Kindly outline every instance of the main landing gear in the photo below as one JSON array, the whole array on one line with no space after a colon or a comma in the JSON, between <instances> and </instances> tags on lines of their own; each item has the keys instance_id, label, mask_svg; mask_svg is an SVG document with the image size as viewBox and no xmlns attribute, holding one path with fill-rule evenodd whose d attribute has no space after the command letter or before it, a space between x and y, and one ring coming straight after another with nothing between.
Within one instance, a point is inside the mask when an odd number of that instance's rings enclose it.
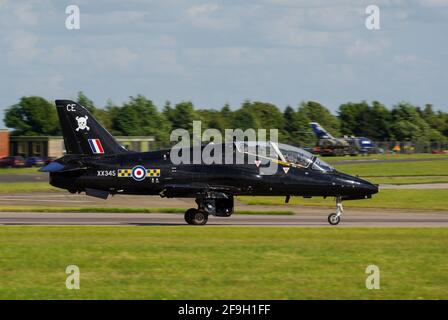
<instances>
[{"instance_id":1,"label":"main landing gear","mask_svg":"<svg viewBox=\"0 0 448 320\"><path fill-rule=\"evenodd\" d=\"M185 220L188 224L193 225L204 225L207 223L209 214L220 217L228 217L232 215L234 206L234 200L233 195L215 191L210 191L200 195L196 198L196 202L198 205L198 209L192 208L187 210L185 214Z\"/></svg>"},{"instance_id":2,"label":"main landing gear","mask_svg":"<svg viewBox=\"0 0 448 320\"><path fill-rule=\"evenodd\" d=\"M205 211L198 209L192 208L187 210L184 217L186 222L191 225L204 225L207 223L208 219L208 215Z\"/></svg>"},{"instance_id":3,"label":"main landing gear","mask_svg":"<svg viewBox=\"0 0 448 320\"><path fill-rule=\"evenodd\" d=\"M336 197L336 213L333 213L328 216L328 221L330 225L338 225L340 222L340 216L342 215L343 211L342 200L340 196Z\"/></svg>"}]
</instances>

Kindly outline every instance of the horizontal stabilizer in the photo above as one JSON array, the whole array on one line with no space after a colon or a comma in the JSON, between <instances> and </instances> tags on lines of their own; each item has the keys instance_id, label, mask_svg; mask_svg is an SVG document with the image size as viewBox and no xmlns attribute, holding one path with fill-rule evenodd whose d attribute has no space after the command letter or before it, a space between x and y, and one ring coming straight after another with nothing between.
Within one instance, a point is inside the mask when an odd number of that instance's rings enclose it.
<instances>
[{"instance_id":1,"label":"horizontal stabilizer","mask_svg":"<svg viewBox=\"0 0 448 320\"><path fill-rule=\"evenodd\" d=\"M78 163L70 164L62 164L56 161L54 161L38 170L41 172L63 172L79 170L86 169Z\"/></svg>"}]
</instances>

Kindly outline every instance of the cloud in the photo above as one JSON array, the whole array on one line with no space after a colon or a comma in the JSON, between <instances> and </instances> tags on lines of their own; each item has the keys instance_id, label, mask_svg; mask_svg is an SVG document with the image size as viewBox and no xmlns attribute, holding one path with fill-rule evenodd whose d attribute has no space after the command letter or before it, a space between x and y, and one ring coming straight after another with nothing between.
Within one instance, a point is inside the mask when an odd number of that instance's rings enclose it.
<instances>
[{"instance_id":1,"label":"cloud","mask_svg":"<svg viewBox=\"0 0 448 320\"><path fill-rule=\"evenodd\" d=\"M123 11L116 11L96 12L92 13L83 11L84 7L80 6L80 13L82 24L81 28L86 29L95 29L100 31L105 30L103 31L115 30L120 27L123 30L135 30L137 28L142 26L148 13L144 11L129 10Z\"/></svg>"},{"instance_id":2,"label":"cloud","mask_svg":"<svg viewBox=\"0 0 448 320\"><path fill-rule=\"evenodd\" d=\"M448 98L446 90L434 90L429 93L417 87L411 92L403 85L411 74L424 79L431 86L437 89L447 82L448 47L445 30L448 0L378 0L374 2L381 8L381 31L368 32L364 24L366 16L364 9L372 0L245 0L177 0L163 1L77 0L81 13L81 29L70 31L65 28L65 6L71 2L44 0L15 1L0 0L0 106L12 105L23 95L36 94L49 98L55 95L73 97L80 90L87 92L92 99L100 104L110 98L116 101L124 101L128 96L141 93L162 104L167 99L191 99L200 106L221 106L226 100L237 105L246 98L265 99L282 107L310 97L334 107L340 102L373 98L386 103L394 103L409 95L409 99L418 104L429 96L434 104L443 104ZM378 80L373 85L370 78Z\"/></svg>"},{"instance_id":3,"label":"cloud","mask_svg":"<svg viewBox=\"0 0 448 320\"><path fill-rule=\"evenodd\" d=\"M422 64L426 64L427 65L431 64L431 61L422 58L415 54L411 53L407 53L403 54L398 54L393 57L393 61L400 64L417 66Z\"/></svg>"},{"instance_id":4,"label":"cloud","mask_svg":"<svg viewBox=\"0 0 448 320\"><path fill-rule=\"evenodd\" d=\"M220 27L219 21L213 19L213 14L217 12L219 7L215 4L209 3L190 7L187 11L187 15L192 24L199 27L211 27L213 28Z\"/></svg>"},{"instance_id":5,"label":"cloud","mask_svg":"<svg viewBox=\"0 0 448 320\"><path fill-rule=\"evenodd\" d=\"M188 12L188 14L191 18L195 18L203 16L207 16L217 11L219 7L215 4L211 3L207 3L205 4L197 5L189 8L187 12Z\"/></svg>"},{"instance_id":6,"label":"cloud","mask_svg":"<svg viewBox=\"0 0 448 320\"><path fill-rule=\"evenodd\" d=\"M236 28L239 24L239 18L242 16L237 13L232 13L232 7L221 8L219 5L212 3L205 3L207 4L196 5L188 8L186 12L188 19L192 25L198 27L202 28L223 29Z\"/></svg>"},{"instance_id":7,"label":"cloud","mask_svg":"<svg viewBox=\"0 0 448 320\"><path fill-rule=\"evenodd\" d=\"M221 47L219 48L189 48L184 51L184 55L188 62L196 65L200 65L204 68L211 67L224 67L240 65L243 63L248 62L249 49L242 47Z\"/></svg>"},{"instance_id":8,"label":"cloud","mask_svg":"<svg viewBox=\"0 0 448 320\"><path fill-rule=\"evenodd\" d=\"M307 17L307 11L303 10L294 10L287 13L278 15L272 20L266 23L264 27L267 37L271 42L275 46L312 47L325 47L342 41L346 38L346 34L343 32L329 28L322 30L310 28L305 22L309 20Z\"/></svg>"},{"instance_id":9,"label":"cloud","mask_svg":"<svg viewBox=\"0 0 448 320\"><path fill-rule=\"evenodd\" d=\"M38 13L34 10L33 6L30 2L27 2L23 3L19 3L15 5L14 12L15 16L17 19L18 24L24 26L36 26L39 20Z\"/></svg>"},{"instance_id":10,"label":"cloud","mask_svg":"<svg viewBox=\"0 0 448 320\"><path fill-rule=\"evenodd\" d=\"M371 39L358 39L353 43L346 48L346 53L350 58L363 59L368 59L377 58L385 53L384 51L388 48L389 42L386 38L382 37L383 38Z\"/></svg>"},{"instance_id":11,"label":"cloud","mask_svg":"<svg viewBox=\"0 0 448 320\"><path fill-rule=\"evenodd\" d=\"M42 50L36 46L40 38L34 34L24 31L20 30L14 32L8 37L8 41L10 45L10 50L8 53L11 59L17 63L27 61L33 60Z\"/></svg>"},{"instance_id":12,"label":"cloud","mask_svg":"<svg viewBox=\"0 0 448 320\"><path fill-rule=\"evenodd\" d=\"M171 49L157 49L151 51L142 59L141 64L144 69L148 73L143 72L143 77L147 77L148 74L160 76L173 76L178 78L188 76L188 71L184 63L180 63L179 54L175 50Z\"/></svg>"},{"instance_id":13,"label":"cloud","mask_svg":"<svg viewBox=\"0 0 448 320\"><path fill-rule=\"evenodd\" d=\"M115 48L96 50L88 50L84 53L84 57L83 61L93 67L101 68L102 70L106 69L111 72L116 72L121 70L125 70L138 60L139 55L128 48L124 47L119 47Z\"/></svg>"},{"instance_id":14,"label":"cloud","mask_svg":"<svg viewBox=\"0 0 448 320\"><path fill-rule=\"evenodd\" d=\"M288 4L273 6L273 10L268 10L269 14L264 16L259 23L263 26L263 30L272 46L300 47L313 48L322 48L340 47L353 40L355 33L363 30L365 18L364 7L347 0L328 3L320 2L311 2L285 0L278 3L286 3Z\"/></svg>"},{"instance_id":15,"label":"cloud","mask_svg":"<svg viewBox=\"0 0 448 320\"><path fill-rule=\"evenodd\" d=\"M117 65L120 67L126 68L137 60L139 56L135 53L129 49L125 47L120 47L122 48L117 48L107 53L107 55L110 59L110 63Z\"/></svg>"},{"instance_id":16,"label":"cloud","mask_svg":"<svg viewBox=\"0 0 448 320\"><path fill-rule=\"evenodd\" d=\"M418 1L421 6L430 7L448 7L448 0L420 0Z\"/></svg>"}]
</instances>

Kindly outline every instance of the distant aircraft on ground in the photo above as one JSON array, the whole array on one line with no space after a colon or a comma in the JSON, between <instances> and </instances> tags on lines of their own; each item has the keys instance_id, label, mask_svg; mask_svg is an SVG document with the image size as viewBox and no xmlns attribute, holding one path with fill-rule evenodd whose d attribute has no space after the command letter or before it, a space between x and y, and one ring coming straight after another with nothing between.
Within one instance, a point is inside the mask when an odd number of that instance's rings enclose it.
<instances>
[{"instance_id":1,"label":"distant aircraft on ground","mask_svg":"<svg viewBox=\"0 0 448 320\"><path fill-rule=\"evenodd\" d=\"M174 164L170 158L171 150L163 150L140 153L126 150L94 118L84 107L72 101L66 100L55 100L66 149L66 155L43 167L41 171L50 173L50 185L68 190L72 193L86 192L87 195L106 199L109 195L120 194L145 195L158 195L169 198L195 198L198 207L189 209L185 212L185 222L194 225L204 225L210 216L229 217L234 212L234 196L240 195L263 196L284 196L287 203L291 196L302 196L307 198L315 196L336 197L336 212L329 215L328 220L331 225L338 225L343 210L341 201L369 198L378 191L378 187L365 180L339 172L315 156L301 149L288 145L266 141L262 142L238 141L221 145L224 150L232 152L234 157L240 154L246 161L242 164L210 164ZM273 175L262 175L259 170L275 162L278 167ZM250 146L272 151L263 156L250 153ZM191 148L185 147L176 151L189 152Z\"/></svg>"},{"instance_id":2,"label":"distant aircraft on ground","mask_svg":"<svg viewBox=\"0 0 448 320\"><path fill-rule=\"evenodd\" d=\"M365 154L372 153L375 148L375 144L371 139L364 137L345 136L342 138L336 138L323 128L319 123L315 122L310 123L311 128L317 139L316 146L313 151L317 154L325 156L337 156L350 155Z\"/></svg>"}]
</instances>

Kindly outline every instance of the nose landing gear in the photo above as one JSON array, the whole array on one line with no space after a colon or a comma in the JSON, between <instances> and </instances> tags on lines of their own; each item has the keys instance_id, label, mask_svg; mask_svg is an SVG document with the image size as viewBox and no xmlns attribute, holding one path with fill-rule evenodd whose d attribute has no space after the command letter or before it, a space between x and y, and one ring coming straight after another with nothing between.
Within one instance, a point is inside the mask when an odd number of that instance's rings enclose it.
<instances>
[{"instance_id":1,"label":"nose landing gear","mask_svg":"<svg viewBox=\"0 0 448 320\"><path fill-rule=\"evenodd\" d=\"M333 213L328 216L328 221L330 225L338 225L340 222L340 216L342 215L343 211L342 201L340 196L336 197L336 213Z\"/></svg>"}]
</instances>

